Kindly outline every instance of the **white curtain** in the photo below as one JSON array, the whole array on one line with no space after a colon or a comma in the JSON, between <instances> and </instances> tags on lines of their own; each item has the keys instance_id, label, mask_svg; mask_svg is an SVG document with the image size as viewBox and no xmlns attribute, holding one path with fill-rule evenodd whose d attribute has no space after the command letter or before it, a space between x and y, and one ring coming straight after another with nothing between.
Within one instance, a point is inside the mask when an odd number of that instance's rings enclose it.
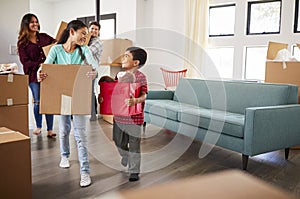
<instances>
[{"instance_id":1,"label":"white curtain","mask_svg":"<svg viewBox=\"0 0 300 199\"><path fill-rule=\"evenodd\" d=\"M185 53L186 60L185 63L185 67L188 68L188 77L202 77L201 72L201 68L205 60L206 54L204 51L207 45L208 39L208 30L207 32L208 22L209 0L186 0L185 2L186 30L186 34L185 32L187 38L185 48L186 46Z\"/></svg>"}]
</instances>

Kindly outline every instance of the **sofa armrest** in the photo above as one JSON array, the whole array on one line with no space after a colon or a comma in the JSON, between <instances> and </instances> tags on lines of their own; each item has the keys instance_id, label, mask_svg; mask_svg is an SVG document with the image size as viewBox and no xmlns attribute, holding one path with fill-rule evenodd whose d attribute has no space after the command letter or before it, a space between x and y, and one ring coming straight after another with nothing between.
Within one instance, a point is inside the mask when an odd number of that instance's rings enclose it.
<instances>
[{"instance_id":1,"label":"sofa armrest","mask_svg":"<svg viewBox=\"0 0 300 199\"><path fill-rule=\"evenodd\" d=\"M146 100L147 99L168 99L172 100L174 95L174 91L168 90L151 90L149 91L148 92Z\"/></svg>"},{"instance_id":2,"label":"sofa armrest","mask_svg":"<svg viewBox=\"0 0 300 199\"><path fill-rule=\"evenodd\" d=\"M300 105L296 104L291 105L284 105L264 107L255 107L247 108L245 114L244 144L244 154L249 156L260 154L266 152L287 148L300 144Z\"/></svg>"}]
</instances>

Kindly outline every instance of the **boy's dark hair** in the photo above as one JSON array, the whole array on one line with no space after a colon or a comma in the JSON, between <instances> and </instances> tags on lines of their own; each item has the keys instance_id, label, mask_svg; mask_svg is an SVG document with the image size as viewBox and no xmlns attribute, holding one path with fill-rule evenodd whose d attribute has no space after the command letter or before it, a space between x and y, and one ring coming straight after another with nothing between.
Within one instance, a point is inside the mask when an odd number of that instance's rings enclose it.
<instances>
[{"instance_id":1,"label":"boy's dark hair","mask_svg":"<svg viewBox=\"0 0 300 199\"><path fill-rule=\"evenodd\" d=\"M139 68L143 66L145 63L147 59L147 52L143 49L139 47L130 47L125 50L128 51L132 54L133 57L133 60L139 60L140 64L139 62Z\"/></svg>"},{"instance_id":2,"label":"boy's dark hair","mask_svg":"<svg viewBox=\"0 0 300 199\"><path fill-rule=\"evenodd\" d=\"M89 27L93 25L97 26L99 29L100 31L101 27L102 26L98 23L100 22L94 21L90 21L89 23Z\"/></svg>"},{"instance_id":3,"label":"boy's dark hair","mask_svg":"<svg viewBox=\"0 0 300 199\"><path fill-rule=\"evenodd\" d=\"M103 76L99 79L98 83L100 86L100 82L114 82L115 81L112 77L108 76Z\"/></svg>"}]
</instances>

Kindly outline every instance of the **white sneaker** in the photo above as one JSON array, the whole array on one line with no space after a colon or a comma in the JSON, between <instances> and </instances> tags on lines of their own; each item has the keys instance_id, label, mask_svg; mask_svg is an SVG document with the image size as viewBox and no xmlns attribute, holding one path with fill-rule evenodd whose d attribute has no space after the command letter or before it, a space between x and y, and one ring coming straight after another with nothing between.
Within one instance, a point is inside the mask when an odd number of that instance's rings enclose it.
<instances>
[{"instance_id":1,"label":"white sneaker","mask_svg":"<svg viewBox=\"0 0 300 199\"><path fill-rule=\"evenodd\" d=\"M82 173L81 175L80 186L83 187L89 186L91 183L91 179L89 174L87 173Z\"/></svg>"},{"instance_id":2,"label":"white sneaker","mask_svg":"<svg viewBox=\"0 0 300 199\"><path fill-rule=\"evenodd\" d=\"M64 157L61 157L61 161L60 162L59 167L64 168L69 168L70 166L70 164L68 158Z\"/></svg>"}]
</instances>

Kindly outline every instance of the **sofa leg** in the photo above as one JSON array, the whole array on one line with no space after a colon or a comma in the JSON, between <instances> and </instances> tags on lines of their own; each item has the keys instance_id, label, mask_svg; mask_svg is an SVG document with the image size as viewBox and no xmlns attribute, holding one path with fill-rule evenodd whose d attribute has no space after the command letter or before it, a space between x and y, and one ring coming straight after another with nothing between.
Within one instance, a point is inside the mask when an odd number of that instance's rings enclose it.
<instances>
[{"instance_id":1,"label":"sofa leg","mask_svg":"<svg viewBox=\"0 0 300 199\"><path fill-rule=\"evenodd\" d=\"M286 161L288 158L290 149L289 148L285 148L285 157Z\"/></svg>"},{"instance_id":2,"label":"sofa leg","mask_svg":"<svg viewBox=\"0 0 300 199\"><path fill-rule=\"evenodd\" d=\"M247 155L242 154L242 168L243 170L247 170L248 159L250 157Z\"/></svg>"}]
</instances>

